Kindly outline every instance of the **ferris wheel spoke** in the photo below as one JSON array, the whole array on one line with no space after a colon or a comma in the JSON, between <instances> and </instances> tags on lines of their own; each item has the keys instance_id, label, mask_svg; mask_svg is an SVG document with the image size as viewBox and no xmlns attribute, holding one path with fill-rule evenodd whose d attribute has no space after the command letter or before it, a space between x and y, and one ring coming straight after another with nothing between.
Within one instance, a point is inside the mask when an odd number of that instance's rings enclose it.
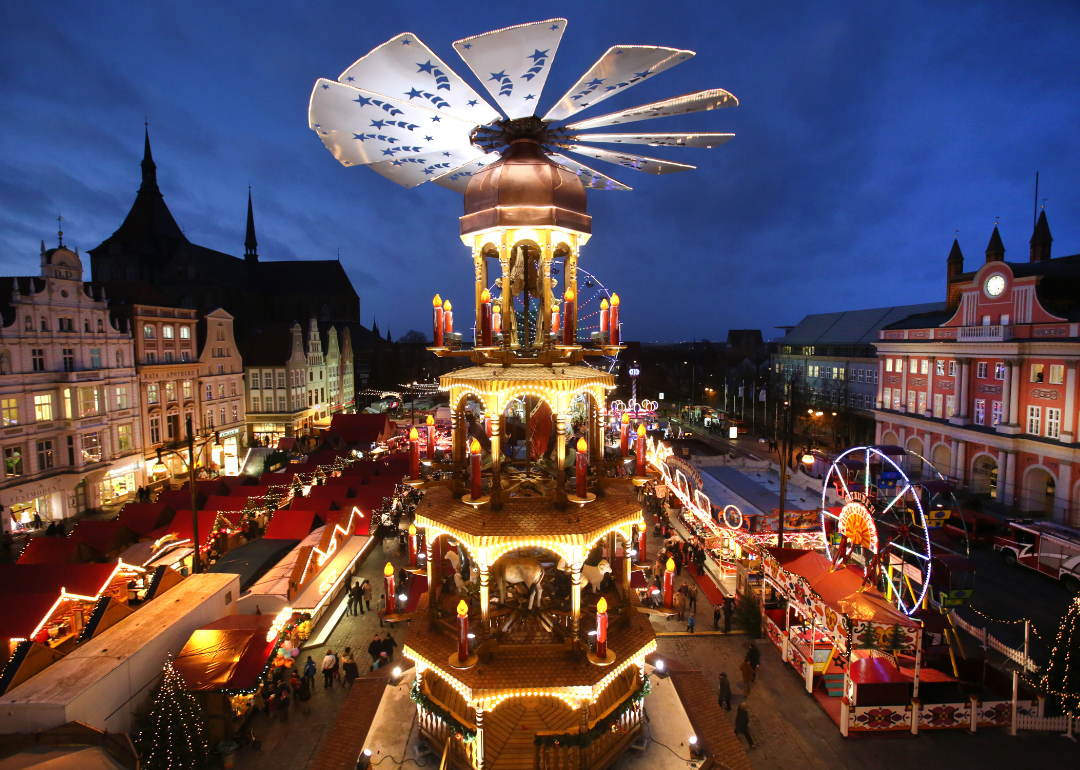
<instances>
[{"instance_id":1,"label":"ferris wheel spoke","mask_svg":"<svg viewBox=\"0 0 1080 770\"><path fill-rule=\"evenodd\" d=\"M915 551L897 543L894 541L890 541L886 546L908 553L924 562L927 558L926 554L921 554ZM904 562L902 558L900 562Z\"/></svg>"},{"instance_id":2,"label":"ferris wheel spoke","mask_svg":"<svg viewBox=\"0 0 1080 770\"><path fill-rule=\"evenodd\" d=\"M905 486L903 491L901 492L882 510L880 515L884 515L886 513L898 502L906 495L907 491L911 489L910 483Z\"/></svg>"}]
</instances>

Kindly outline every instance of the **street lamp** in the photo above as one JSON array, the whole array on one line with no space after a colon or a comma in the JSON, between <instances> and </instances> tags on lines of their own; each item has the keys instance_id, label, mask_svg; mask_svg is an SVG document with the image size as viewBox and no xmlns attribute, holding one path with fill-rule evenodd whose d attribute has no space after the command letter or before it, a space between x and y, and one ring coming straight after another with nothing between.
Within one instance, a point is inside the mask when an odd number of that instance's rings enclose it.
<instances>
[{"instance_id":1,"label":"street lamp","mask_svg":"<svg viewBox=\"0 0 1080 770\"><path fill-rule=\"evenodd\" d=\"M191 508L194 550L192 569L192 574L197 574L201 571L200 540L198 530L198 523L196 499L196 466L195 462L196 440L193 429L192 418L189 414L186 419L187 440L171 446L165 446L157 448L157 460L153 468L155 474L166 471L162 458L163 452L176 456L186 466L189 475L190 501ZM215 446L221 446L219 431L205 438L198 445L199 452L212 441ZM186 442L188 456L186 460L181 452Z\"/></svg>"}]
</instances>

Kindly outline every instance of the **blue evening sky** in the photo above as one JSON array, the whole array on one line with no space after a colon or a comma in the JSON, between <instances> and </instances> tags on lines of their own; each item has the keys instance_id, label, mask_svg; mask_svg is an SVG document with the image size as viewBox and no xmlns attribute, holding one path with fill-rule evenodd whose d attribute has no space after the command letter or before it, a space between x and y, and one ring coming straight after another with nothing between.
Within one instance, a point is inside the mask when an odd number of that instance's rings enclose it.
<instances>
[{"instance_id":1,"label":"blue evening sky","mask_svg":"<svg viewBox=\"0 0 1080 770\"><path fill-rule=\"evenodd\" d=\"M767 338L807 313L942 300L946 258L956 229L969 267L979 264L997 216L1009 260L1027 260L1037 169L1058 256L1080 252L1080 4L1073 2L868 2L544 3L539 13L516 3L106 2L3 3L0 14L0 274L36 274L40 239L54 243L57 212L63 212L66 241L86 250L118 228L138 189L144 115L148 118L160 185L177 220L192 242L242 255L247 186L253 186L260 255L272 259L342 259L361 298L363 321L399 335L411 328L426 330L434 293L465 303L471 294L469 256L457 237L461 196L430 184L407 191L363 168L346 169L334 160L306 125L307 102L316 77L334 77L367 51L404 30L416 34L475 87L477 82L450 46L453 40L502 27L561 15L570 20L540 105L544 112L610 44L656 44L693 49L697 57L583 114L582 118L710 87L724 87L741 99L740 107L634 124L633 131L696 130L734 132L737 138L718 149L645 148L651 155L698 165L695 171L656 177L593 160L589 165L635 187L634 191L589 193L595 231L581 262L621 296L625 338L664 341L723 337L728 328L762 328Z\"/></svg>"}]
</instances>

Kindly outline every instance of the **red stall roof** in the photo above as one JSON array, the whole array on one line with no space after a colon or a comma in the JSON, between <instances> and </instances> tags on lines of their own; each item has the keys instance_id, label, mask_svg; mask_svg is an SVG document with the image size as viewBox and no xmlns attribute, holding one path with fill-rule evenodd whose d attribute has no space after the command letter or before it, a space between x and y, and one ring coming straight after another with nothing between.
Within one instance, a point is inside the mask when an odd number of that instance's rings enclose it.
<instances>
[{"instance_id":1,"label":"red stall roof","mask_svg":"<svg viewBox=\"0 0 1080 770\"><path fill-rule=\"evenodd\" d=\"M210 624L194 632L175 659L174 664L185 683L185 690L192 692L215 692L225 690L249 690L255 687L267 665L276 645L276 635L269 642L266 638L275 618L270 615L232 615Z\"/></svg>"},{"instance_id":2,"label":"red stall roof","mask_svg":"<svg viewBox=\"0 0 1080 770\"><path fill-rule=\"evenodd\" d=\"M354 463L342 471L342 477L347 478L355 477L364 478L376 476L378 468L375 461L367 460L362 460Z\"/></svg>"},{"instance_id":3,"label":"red stall roof","mask_svg":"<svg viewBox=\"0 0 1080 770\"><path fill-rule=\"evenodd\" d=\"M174 510L186 509L190 510L191 506L191 498L189 490L165 490L160 493L156 502L166 504ZM197 489L196 492L196 506L200 511L204 506L207 496Z\"/></svg>"},{"instance_id":4,"label":"red stall roof","mask_svg":"<svg viewBox=\"0 0 1080 770\"><path fill-rule=\"evenodd\" d=\"M54 602L63 590L75 595L96 597L108 584L119 565L112 564L0 564L0 595L10 596L40 593L52 595ZM19 601L4 600L5 611L0 613L0 618Z\"/></svg>"},{"instance_id":5,"label":"red stall roof","mask_svg":"<svg viewBox=\"0 0 1080 770\"><path fill-rule=\"evenodd\" d=\"M218 495L229 495L229 486L222 481L224 480L220 479L200 480L196 480L196 489L206 497ZM188 492L190 482L186 482L181 486L181 491Z\"/></svg>"},{"instance_id":6,"label":"red stall roof","mask_svg":"<svg viewBox=\"0 0 1080 770\"><path fill-rule=\"evenodd\" d=\"M78 522L70 534L71 538L81 540L97 551L104 554L125 547L134 540L132 531L118 520L93 520L83 519Z\"/></svg>"},{"instance_id":7,"label":"red stall roof","mask_svg":"<svg viewBox=\"0 0 1080 770\"><path fill-rule=\"evenodd\" d=\"M334 501L329 499L323 498L293 497L289 505L289 510L303 510L317 512L325 522L325 513L333 508Z\"/></svg>"},{"instance_id":8,"label":"red stall roof","mask_svg":"<svg viewBox=\"0 0 1080 770\"><path fill-rule=\"evenodd\" d=\"M360 444L369 445L388 440L395 434L396 430L394 423L390 421L386 414L361 414L336 414L332 416L329 430L339 435L346 444Z\"/></svg>"},{"instance_id":9,"label":"red stall roof","mask_svg":"<svg viewBox=\"0 0 1080 770\"><path fill-rule=\"evenodd\" d=\"M218 480L225 484L230 491L234 490L238 487L246 485L254 485L257 481L256 477L244 475L236 476L220 476Z\"/></svg>"},{"instance_id":10,"label":"red stall roof","mask_svg":"<svg viewBox=\"0 0 1080 770\"><path fill-rule=\"evenodd\" d=\"M117 520L139 535L144 537L155 530L168 525L175 515L175 509L161 502L156 503L129 503L125 505Z\"/></svg>"},{"instance_id":11,"label":"red stall roof","mask_svg":"<svg viewBox=\"0 0 1080 770\"><path fill-rule=\"evenodd\" d=\"M156 540L171 534L175 534L178 540L189 540L193 538L191 510L179 510L170 524L151 533L151 537ZM203 545L207 542L213 527L217 519L218 513L213 511L198 511L198 517L199 537Z\"/></svg>"},{"instance_id":12,"label":"red stall roof","mask_svg":"<svg viewBox=\"0 0 1080 770\"><path fill-rule=\"evenodd\" d=\"M9 600L0 616L0 639L29 639L34 631L50 612L60 595L59 590L55 593L35 593L19 595L17 601Z\"/></svg>"},{"instance_id":13,"label":"red stall roof","mask_svg":"<svg viewBox=\"0 0 1080 770\"><path fill-rule=\"evenodd\" d=\"M279 510L274 513L262 538L267 539L304 540L316 525L316 513L308 510Z\"/></svg>"},{"instance_id":14,"label":"red stall roof","mask_svg":"<svg viewBox=\"0 0 1080 770\"><path fill-rule=\"evenodd\" d=\"M309 492L309 496L317 499L324 498L337 499L341 500L346 498L355 497L355 488L351 488L346 485L334 484L336 485L327 485L313 486Z\"/></svg>"},{"instance_id":15,"label":"red stall roof","mask_svg":"<svg viewBox=\"0 0 1080 770\"><path fill-rule=\"evenodd\" d=\"M378 476L383 477L392 478L396 481L400 481L409 472L409 457L407 453L403 452L397 452L386 456L376 461L378 465Z\"/></svg>"},{"instance_id":16,"label":"red stall roof","mask_svg":"<svg viewBox=\"0 0 1080 770\"><path fill-rule=\"evenodd\" d=\"M218 511L241 511L245 510L246 504L246 497L239 493L227 496L223 495L216 495L208 497L206 503L203 507L205 510Z\"/></svg>"},{"instance_id":17,"label":"red stall roof","mask_svg":"<svg viewBox=\"0 0 1080 770\"><path fill-rule=\"evenodd\" d=\"M80 541L67 537L36 536L28 540L25 548L17 560L17 564L59 564L78 563L84 560L80 556L80 544L85 555L88 546ZM95 552L94 556L101 556Z\"/></svg>"}]
</instances>

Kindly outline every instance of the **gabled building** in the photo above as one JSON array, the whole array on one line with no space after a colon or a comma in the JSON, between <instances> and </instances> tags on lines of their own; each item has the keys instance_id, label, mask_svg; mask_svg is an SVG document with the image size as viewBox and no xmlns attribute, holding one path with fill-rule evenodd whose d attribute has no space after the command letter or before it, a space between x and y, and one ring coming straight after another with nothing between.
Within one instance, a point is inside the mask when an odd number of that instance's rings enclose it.
<instances>
[{"instance_id":1,"label":"gabled building","mask_svg":"<svg viewBox=\"0 0 1080 770\"><path fill-rule=\"evenodd\" d=\"M308 406L309 382L309 358L304 346L303 331L298 323L261 326L250 333L244 341L242 349L247 387L246 421L248 434L252 444L274 446L280 438L304 435L312 421L313 409Z\"/></svg>"},{"instance_id":2,"label":"gabled building","mask_svg":"<svg viewBox=\"0 0 1080 770\"><path fill-rule=\"evenodd\" d=\"M1006 262L1004 241L995 226L981 266L965 272L963 255L956 240L947 260L947 307L937 312L915 314L885 327L878 335L877 437L880 443L901 445L924 456L936 469L972 491L1024 512L1042 513L1064 523L1080 526L1080 446L1077 442L1076 362L1080 361L1080 255L1051 258L1052 239L1044 211L1040 214L1030 241L1027 261Z\"/></svg>"},{"instance_id":3,"label":"gabled building","mask_svg":"<svg viewBox=\"0 0 1080 770\"><path fill-rule=\"evenodd\" d=\"M219 307L204 315L197 324L198 341L201 347L199 358L199 387L197 392L203 432L215 434L216 441L207 447L208 457L203 460L214 470L225 475L237 475L243 460L243 450L248 444L247 438L244 378L244 363L234 336L234 318L227 312Z\"/></svg>"}]
</instances>

